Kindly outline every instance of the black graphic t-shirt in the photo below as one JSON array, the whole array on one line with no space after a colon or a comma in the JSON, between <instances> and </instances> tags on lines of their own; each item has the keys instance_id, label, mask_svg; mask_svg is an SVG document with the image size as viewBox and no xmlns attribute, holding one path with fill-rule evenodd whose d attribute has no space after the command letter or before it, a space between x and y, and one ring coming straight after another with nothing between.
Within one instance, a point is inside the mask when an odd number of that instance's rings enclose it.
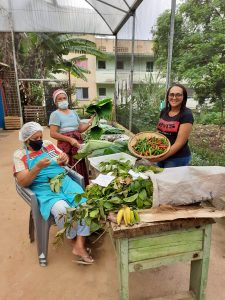
<instances>
[{"instance_id":1,"label":"black graphic t-shirt","mask_svg":"<svg viewBox=\"0 0 225 300\"><path fill-rule=\"evenodd\" d=\"M163 134L170 140L171 145L175 143L178 133L180 125L181 124L189 123L193 124L194 120L192 112L189 108L185 108L178 114L172 117L169 116L167 110L166 112L166 108L165 108L161 111L160 115L160 119L157 125L157 129ZM185 145L176 153L172 156L170 157L172 158L181 157L185 157L191 155L190 150L188 146L188 140Z\"/></svg>"}]
</instances>

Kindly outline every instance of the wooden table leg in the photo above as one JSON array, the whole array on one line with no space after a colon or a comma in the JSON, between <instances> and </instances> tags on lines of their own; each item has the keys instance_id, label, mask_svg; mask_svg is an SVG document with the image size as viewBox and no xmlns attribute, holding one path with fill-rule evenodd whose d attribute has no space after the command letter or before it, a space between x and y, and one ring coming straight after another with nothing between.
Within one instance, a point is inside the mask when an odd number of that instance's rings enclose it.
<instances>
[{"instance_id":1,"label":"wooden table leg","mask_svg":"<svg viewBox=\"0 0 225 300\"><path fill-rule=\"evenodd\" d=\"M205 290L207 282L208 271L209 259L210 251L211 237L211 233L212 225L210 224L205 226L203 241L203 255L202 259L193 261L191 263L190 284L190 289L194 292L196 296L196 300L204 300L205 298Z\"/></svg>"},{"instance_id":2,"label":"wooden table leg","mask_svg":"<svg viewBox=\"0 0 225 300\"><path fill-rule=\"evenodd\" d=\"M128 259L128 239L118 239L117 238L116 243L117 261L119 273L119 290L120 300L128 300L129 298L129 278Z\"/></svg>"}]
</instances>

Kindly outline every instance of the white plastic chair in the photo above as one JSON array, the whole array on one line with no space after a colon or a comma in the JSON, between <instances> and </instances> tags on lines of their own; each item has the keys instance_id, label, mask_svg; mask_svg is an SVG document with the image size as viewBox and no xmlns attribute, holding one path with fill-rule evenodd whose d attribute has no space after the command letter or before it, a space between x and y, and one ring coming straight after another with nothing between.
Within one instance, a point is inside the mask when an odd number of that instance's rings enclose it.
<instances>
[{"instance_id":1,"label":"white plastic chair","mask_svg":"<svg viewBox=\"0 0 225 300\"><path fill-rule=\"evenodd\" d=\"M26 202L31 208L30 212L29 225L29 234L30 242L34 241L36 236L37 243L37 247L39 262L40 266L47 266L48 247L49 235L49 230L51 225L55 223L52 214L46 222L41 215L39 208L37 199L35 195L29 188L25 188L19 185L19 184L16 180L16 189L18 193ZM66 171L67 171L69 176L75 181L82 186L84 190L84 180L83 176L65 166Z\"/></svg>"}]
</instances>

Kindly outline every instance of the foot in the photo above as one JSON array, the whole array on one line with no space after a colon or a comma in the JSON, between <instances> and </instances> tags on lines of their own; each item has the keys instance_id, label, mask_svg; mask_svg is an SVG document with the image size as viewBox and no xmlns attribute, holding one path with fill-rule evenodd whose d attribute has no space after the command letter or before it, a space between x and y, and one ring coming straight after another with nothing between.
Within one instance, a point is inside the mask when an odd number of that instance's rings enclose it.
<instances>
[{"instance_id":1,"label":"foot","mask_svg":"<svg viewBox=\"0 0 225 300\"><path fill-rule=\"evenodd\" d=\"M84 264L88 265L93 264L94 260L93 259L90 255L86 256L77 256L77 260L73 260L73 262L75 262L79 264Z\"/></svg>"},{"instance_id":2,"label":"foot","mask_svg":"<svg viewBox=\"0 0 225 300\"><path fill-rule=\"evenodd\" d=\"M91 250L90 248L84 248L76 247L76 245L74 245L72 252L76 257L77 255L78 260L76 260L77 263L86 264L92 264L94 261L92 257L90 256Z\"/></svg>"}]
</instances>

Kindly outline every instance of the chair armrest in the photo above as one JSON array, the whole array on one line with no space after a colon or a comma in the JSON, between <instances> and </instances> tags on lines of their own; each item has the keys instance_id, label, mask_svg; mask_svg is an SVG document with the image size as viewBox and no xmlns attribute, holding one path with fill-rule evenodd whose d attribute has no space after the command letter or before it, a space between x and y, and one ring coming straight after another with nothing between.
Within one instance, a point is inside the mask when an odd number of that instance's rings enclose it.
<instances>
[{"instance_id":1,"label":"chair armrest","mask_svg":"<svg viewBox=\"0 0 225 300\"><path fill-rule=\"evenodd\" d=\"M36 208L40 209L39 208L36 196L34 192L30 189L26 187L22 187L18 182L19 181L15 180L16 185L16 189L18 193L27 203L29 205L36 209Z\"/></svg>"},{"instance_id":2,"label":"chair armrest","mask_svg":"<svg viewBox=\"0 0 225 300\"><path fill-rule=\"evenodd\" d=\"M83 189L85 189L84 178L84 177L75 171L71 169L68 167L64 167L67 172L68 172L68 176L72 177L70 178L72 179L79 184L80 184Z\"/></svg>"}]
</instances>

